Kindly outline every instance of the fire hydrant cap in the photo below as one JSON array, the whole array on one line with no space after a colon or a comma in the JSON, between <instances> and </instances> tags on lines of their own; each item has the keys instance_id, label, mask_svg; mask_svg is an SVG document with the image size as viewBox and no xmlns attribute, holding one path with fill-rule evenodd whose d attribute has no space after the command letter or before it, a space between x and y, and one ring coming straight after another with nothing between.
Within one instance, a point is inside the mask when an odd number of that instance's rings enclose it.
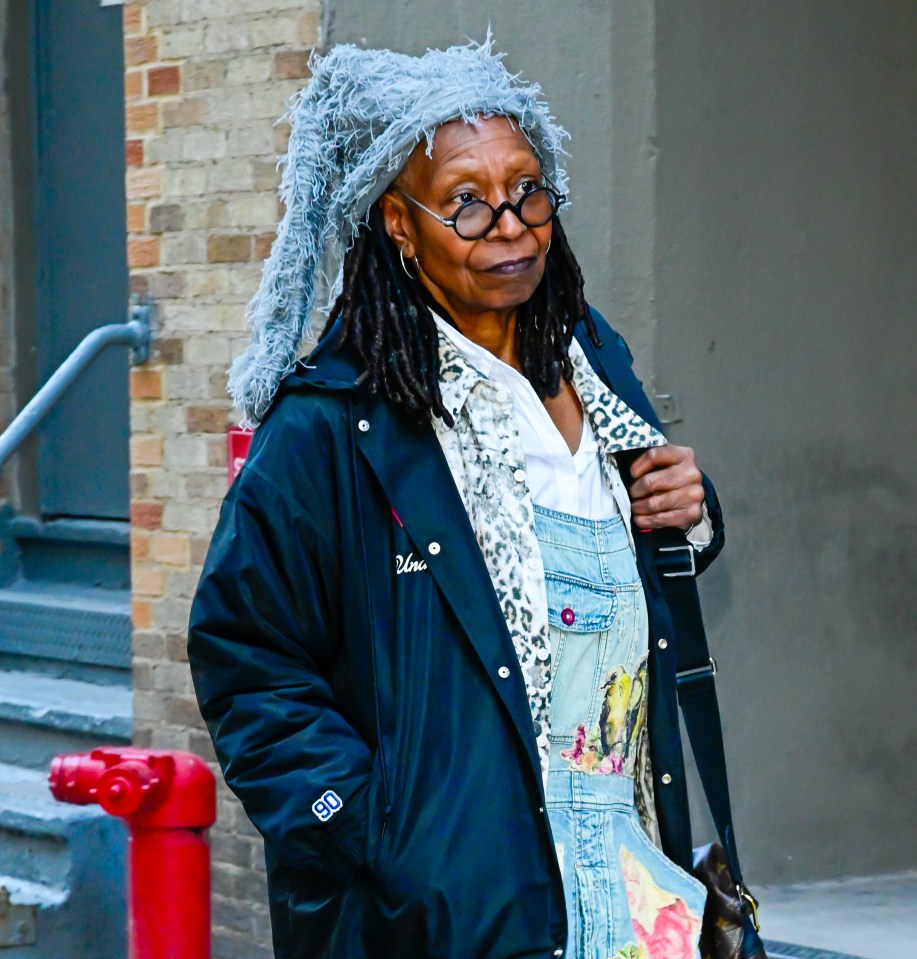
<instances>
[{"instance_id":1,"label":"fire hydrant cap","mask_svg":"<svg viewBox=\"0 0 917 959\"><path fill-rule=\"evenodd\" d=\"M141 809L144 804L149 805L155 798L155 787L159 785L160 779L150 767L134 762L117 765L106 771L100 779L97 788L98 803L109 813L120 816L129 816Z\"/></svg>"}]
</instances>

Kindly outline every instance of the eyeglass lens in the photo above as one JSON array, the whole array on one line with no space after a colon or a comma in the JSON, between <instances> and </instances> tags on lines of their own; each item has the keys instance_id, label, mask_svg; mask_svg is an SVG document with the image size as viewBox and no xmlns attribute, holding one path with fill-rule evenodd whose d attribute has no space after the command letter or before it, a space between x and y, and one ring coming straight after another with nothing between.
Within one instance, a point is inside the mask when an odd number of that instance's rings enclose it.
<instances>
[{"instance_id":1,"label":"eyeglass lens","mask_svg":"<svg viewBox=\"0 0 917 959\"><path fill-rule=\"evenodd\" d=\"M455 228L460 237L468 239L477 239L486 234L495 223L494 215L496 211L485 201L471 201L460 209L455 217ZM516 207L520 219L527 227L536 227L547 223L553 215L557 206L557 199L551 191L545 188L538 188L522 197Z\"/></svg>"}]
</instances>

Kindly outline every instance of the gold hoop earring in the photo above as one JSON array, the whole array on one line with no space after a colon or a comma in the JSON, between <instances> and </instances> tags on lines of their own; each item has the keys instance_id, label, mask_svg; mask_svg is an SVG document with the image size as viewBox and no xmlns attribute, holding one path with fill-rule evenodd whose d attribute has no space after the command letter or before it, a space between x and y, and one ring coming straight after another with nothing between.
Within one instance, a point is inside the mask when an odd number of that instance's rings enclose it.
<instances>
[{"instance_id":1,"label":"gold hoop earring","mask_svg":"<svg viewBox=\"0 0 917 959\"><path fill-rule=\"evenodd\" d=\"M411 275L406 266L405 259L403 250L404 246L399 249L399 256L402 268L405 273L411 280L416 281L418 280L420 270L418 261L416 256L412 258L418 271L417 275Z\"/></svg>"}]
</instances>

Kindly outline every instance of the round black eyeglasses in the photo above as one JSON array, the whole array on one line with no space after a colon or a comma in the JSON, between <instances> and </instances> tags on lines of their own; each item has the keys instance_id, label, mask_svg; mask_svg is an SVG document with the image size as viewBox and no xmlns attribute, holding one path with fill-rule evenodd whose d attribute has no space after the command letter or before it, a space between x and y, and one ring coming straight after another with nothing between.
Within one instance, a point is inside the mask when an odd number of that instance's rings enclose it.
<instances>
[{"instance_id":1,"label":"round black eyeglasses","mask_svg":"<svg viewBox=\"0 0 917 959\"><path fill-rule=\"evenodd\" d=\"M442 217L411 196L399 190L404 197L444 225L453 229L460 238L471 241L483 238L496 224L505 211L510 210L526 227L538 227L547 223L566 200L567 196L545 185L528 192L515 204L505 201L496 208L484 200L476 199L465 202L449 217Z\"/></svg>"}]
</instances>

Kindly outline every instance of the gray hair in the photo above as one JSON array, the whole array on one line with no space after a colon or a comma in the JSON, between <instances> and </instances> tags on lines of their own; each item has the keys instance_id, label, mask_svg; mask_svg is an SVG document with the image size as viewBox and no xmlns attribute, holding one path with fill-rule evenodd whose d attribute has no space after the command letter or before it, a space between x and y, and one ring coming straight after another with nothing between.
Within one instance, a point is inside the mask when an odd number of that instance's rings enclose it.
<instances>
[{"instance_id":1,"label":"gray hair","mask_svg":"<svg viewBox=\"0 0 917 959\"><path fill-rule=\"evenodd\" d=\"M537 84L523 82L504 67L501 54L493 54L490 32L484 42L427 51L421 58L383 50L364 50L351 45L336 45L323 57L312 55L310 84L292 99L283 118L292 126L287 154L278 161L283 170L279 193L286 207L258 288L247 309L253 340L232 365L228 388L247 425L257 425L266 413L280 383L295 367L304 335L312 338L311 317L321 285L330 291L323 310L327 312L341 290L345 254L374 203L398 175L414 148L423 140L430 156L436 127L456 118L475 123L479 118L504 115L515 119L528 139L544 171L562 193L568 190L566 173L560 163L567 132L553 120ZM338 265L336 275L330 280L321 270L326 256Z\"/></svg>"}]
</instances>

